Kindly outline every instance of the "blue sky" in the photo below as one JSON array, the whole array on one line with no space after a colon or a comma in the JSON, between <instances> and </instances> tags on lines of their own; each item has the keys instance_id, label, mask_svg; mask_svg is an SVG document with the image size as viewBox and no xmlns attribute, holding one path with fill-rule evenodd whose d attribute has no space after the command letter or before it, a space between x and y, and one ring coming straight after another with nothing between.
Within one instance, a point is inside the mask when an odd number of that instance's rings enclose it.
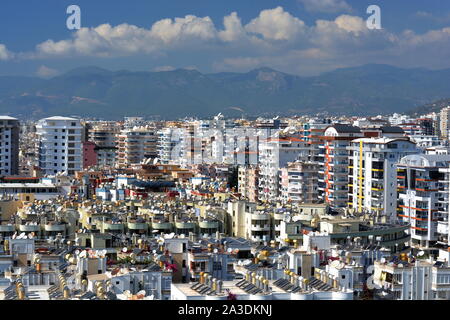
<instances>
[{"instance_id":1,"label":"blue sky","mask_svg":"<svg viewBox=\"0 0 450 320\"><path fill-rule=\"evenodd\" d=\"M195 68L203 72L236 71L244 72L256 67L267 66L283 71L303 75L314 75L341 67L346 67L370 63L385 63L401 67L450 68L450 1L436 0L264 0L137 0L117 1L95 0L2 0L0 10L0 74L35 75L49 77L79 66L95 65L113 70L125 69L138 70L170 70L176 68ZM72 4L80 5L82 30L73 31L66 29L66 7ZM375 4L381 8L382 30L368 30L365 25L367 6ZM230 24L224 27L224 17Z\"/></svg>"}]
</instances>

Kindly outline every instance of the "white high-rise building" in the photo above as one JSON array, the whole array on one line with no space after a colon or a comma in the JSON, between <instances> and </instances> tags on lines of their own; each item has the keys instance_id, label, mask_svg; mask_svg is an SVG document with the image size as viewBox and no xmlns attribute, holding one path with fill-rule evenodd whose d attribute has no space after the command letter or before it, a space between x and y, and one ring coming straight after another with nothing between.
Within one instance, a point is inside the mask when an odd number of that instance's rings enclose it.
<instances>
[{"instance_id":1,"label":"white high-rise building","mask_svg":"<svg viewBox=\"0 0 450 320\"><path fill-rule=\"evenodd\" d=\"M259 189L258 196L260 201L274 201L278 199L280 193L279 188L279 169L285 167L290 162L294 162L305 153L309 150L307 143L302 140L298 133L296 135L271 137L266 141L261 144L259 151L259 166L260 170L259 175Z\"/></svg>"},{"instance_id":2,"label":"white high-rise building","mask_svg":"<svg viewBox=\"0 0 450 320\"><path fill-rule=\"evenodd\" d=\"M398 181L399 195L398 200L399 216L404 221L410 224L411 228L410 232L413 245L416 245L421 248L427 248L434 245L436 242L440 242L444 245L448 245L449 190L450 168L450 155L422 155L410 155L401 159L398 165Z\"/></svg>"},{"instance_id":3,"label":"white high-rise building","mask_svg":"<svg viewBox=\"0 0 450 320\"><path fill-rule=\"evenodd\" d=\"M357 212L368 212L377 214L378 217L384 215L392 219L396 219L397 203L397 163L402 157L419 152L415 143L406 138L363 138L353 140L348 150L350 151L349 176L349 206Z\"/></svg>"},{"instance_id":4,"label":"white high-rise building","mask_svg":"<svg viewBox=\"0 0 450 320\"><path fill-rule=\"evenodd\" d=\"M7 116L0 116L0 175L18 175L19 153L19 121L15 118Z\"/></svg>"},{"instance_id":5,"label":"white high-rise building","mask_svg":"<svg viewBox=\"0 0 450 320\"><path fill-rule=\"evenodd\" d=\"M39 120L36 126L36 130L38 138L39 167L44 175L53 175L59 172L68 175L73 175L82 168L82 152L81 139L83 127L78 119L66 117L55 116Z\"/></svg>"},{"instance_id":6,"label":"white high-rise building","mask_svg":"<svg viewBox=\"0 0 450 320\"><path fill-rule=\"evenodd\" d=\"M440 113L440 127L441 137L447 139L449 138L450 122L450 106L447 107L442 109Z\"/></svg>"},{"instance_id":7,"label":"white high-rise building","mask_svg":"<svg viewBox=\"0 0 450 320\"><path fill-rule=\"evenodd\" d=\"M120 167L126 167L133 164L138 164L145 160L158 157L157 148L158 140L156 130L155 128L148 126L143 127L137 127L121 130L120 134L117 136L118 146L118 155L116 164Z\"/></svg>"},{"instance_id":8,"label":"white high-rise building","mask_svg":"<svg viewBox=\"0 0 450 320\"><path fill-rule=\"evenodd\" d=\"M319 170L319 190L323 192L323 200L335 208L347 208L348 198L349 155L349 151L347 149L351 141L364 136L359 127L342 124L335 124L326 129L322 138L324 144L319 147L324 149L323 161Z\"/></svg>"}]
</instances>

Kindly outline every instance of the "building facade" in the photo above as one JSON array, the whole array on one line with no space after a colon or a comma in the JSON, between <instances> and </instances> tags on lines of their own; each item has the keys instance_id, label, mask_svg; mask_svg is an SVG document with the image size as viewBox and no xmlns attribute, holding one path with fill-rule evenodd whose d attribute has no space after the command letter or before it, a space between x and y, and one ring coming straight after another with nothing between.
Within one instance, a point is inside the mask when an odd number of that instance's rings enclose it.
<instances>
[{"instance_id":1,"label":"building facade","mask_svg":"<svg viewBox=\"0 0 450 320\"><path fill-rule=\"evenodd\" d=\"M61 172L67 175L74 175L76 171L80 171L82 167L82 152L81 137L83 127L78 119L65 117L52 117L41 119L36 126L38 141L39 167L44 175L53 175Z\"/></svg>"}]
</instances>

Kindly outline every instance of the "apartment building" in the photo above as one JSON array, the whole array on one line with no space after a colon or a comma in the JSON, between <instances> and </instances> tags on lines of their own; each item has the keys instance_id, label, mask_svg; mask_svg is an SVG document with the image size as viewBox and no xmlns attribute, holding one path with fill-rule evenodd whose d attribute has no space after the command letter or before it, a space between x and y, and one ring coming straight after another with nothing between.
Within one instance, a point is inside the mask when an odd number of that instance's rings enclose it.
<instances>
[{"instance_id":1,"label":"apartment building","mask_svg":"<svg viewBox=\"0 0 450 320\"><path fill-rule=\"evenodd\" d=\"M440 113L440 129L441 137L446 140L449 138L450 122L450 106L447 107L442 109Z\"/></svg>"},{"instance_id":2,"label":"apartment building","mask_svg":"<svg viewBox=\"0 0 450 320\"><path fill-rule=\"evenodd\" d=\"M272 231L271 214L262 207L254 203L244 201L228 202L228 213L231 217L232 221L232 236L244 238L259 242L264 241L270 241L271 239Z\"/></svg>"},{"instance_id":3,"label":"apartment building","mask_svg":"<svg viewBox=\"0 0 450 320\"><path fill-rule=\"evenodd\" d=\"M169 127L161 129L158 133L158 156L161 163L166 164L182 164L185 153L185 149L186 147L184 143L187 133L187 129L181 128L172 128Z\"/></svg>"},{"instance_id":4,"label":"apartment building","mask_svg":"<svg viewBox=\"0 0 450 320\"><path fill-rule=\"evenodd\" d=\"M344 124L336 124L327 128L321 138L323 141L322 149L323 147L324 160L320 163L321 167L319 170L319 189L323 194L322 198L325 202L330 204L333 208L343 208L347 207L348 197L349 153L347 148L352 140L363 137L363 133L361 132L360 128Z\"/></svg>"},{"instance_id":5,"label":"apartment building","mask_svg":"<svg viewBox=\"0 0 450 320\"><path fill-rule=\"evenodd\" d=\"M113 167L115 166L117 147L117 136L120 131L120 126L113 122L101 122L92 124L88 131L88 141L95 143L95 149L97 161L97 165L104 167Z\"/></svg>"},{"instance_id":6,"label":"apartment building","mask_svg":"<svg viewBox=\"0 0 450 320\"><path fill-rule=\"evenodd\" d=\"M427 248L435 244L439 239L438 226L438 222L442 225L448 225L448 215L449 205L448 189L450 166L450 155L410 155L401 159L398 165L398 186L399 190L398 205L399 217L404 221L411 225L410 231L413 244L422 247Z\"/></svg>"},{"instance_id":7,"label":"apartment building","mask_svg":"<svg viewBox=\"0 0 450 320\"><path fill-rule=\"evenodd\" d=\"M408 155L418 153L415 143L406 138L362 138L353 140L348 148L350 152L349 159L349 201L348 205L357 212L373 213L379 216L385 215L391 220L397 220L397 162L402 158Z\"/></svg>"},{"instance_id":8,"label":"apartment building","mask_svg":"<svg viewBox=\"0 0 450 320\"><path fill-rule=\"evenodd\" d=\"M318 173L319 165L314 162L302 162L298 161L298 162L289 163L286 167L280 169L279 180L279 191L281 199L283 203L291 202L308 203L312 203L318 201Z\"/></svg>"},{"instance_id":9,"label":"apartment building","mask_svg":"<svg viewBox=\"0 0 450 320\"><path fill-rule=\"evenodd\" d=\"M145 160L157 157L157 136L155 128L147 126L143 127L135 127L122 130L117 137L118 144L117 165L120 167L126 167L133 164L138 164Z\"/></svg>"},{"instance_id":10,"label":"apartment building","mask_svg":"<svg viewBox=\"0 0 450 320\"><path fill-rule=\"evenodd\" d=\"M245 198L252 202L258 201L259 179L259 171L258 167L254 166L244 167L246 166L240 166L238 170L238 190L241 195Z\"/></svg>"},{"instance_id":11,"label":"apartment building","mask_svg":"<svg viewBox=\"0 0 450 320\"><path fill-rule=\"evenodd\" d=\"M44 175L53 175L57 173L62 173L68 175L74 175L76 171L82 170L82 154L81 137L83 128L79 120L74 118L56 116L39 120L36 126L38 141L39 167L41 171Z\"/></svg>"},{"instance_id":12,"label":"apartment building","mask_svg":"<svg viewBox=\"0 0 450 320\"><path fill-rule=\"evenodd\" d=\"M447 263L440 261L433 263L424 259L416 260L415 262L409 261L389 261L383 259L380 261L375 261L374 267L374 282L384 299L395 300L448 300L450 297L450 268Z\"/></svg>"},{"instance_id":13,"label":"apartment building","mask_svg":"<svg viewBox=\"0 0 450 320\"><path fill-rule=\"evenodd\" d=\"M20 129L19 125L19 121L15 118L7 116L0 116L0 175L17 175L19 172L19 133Z\"/></svg>"},{"instance_id":14,"label":"apartment building","mask_svg":"<svg viewBox=\"0 0 450 320\"><path fill-rule=\"evenodd\" d=\"M261 144L260 148L259 169L260 167L259 178L259 184L258 199L261 201L270 201L277 200L279 196L279 169L286 166L290 162L297 160L301 155L309 149L305 142L301 138L297 133L297 135L291 134L293 135L280 135L276 137L271 137Z\"/></svg>"}]
</instances>

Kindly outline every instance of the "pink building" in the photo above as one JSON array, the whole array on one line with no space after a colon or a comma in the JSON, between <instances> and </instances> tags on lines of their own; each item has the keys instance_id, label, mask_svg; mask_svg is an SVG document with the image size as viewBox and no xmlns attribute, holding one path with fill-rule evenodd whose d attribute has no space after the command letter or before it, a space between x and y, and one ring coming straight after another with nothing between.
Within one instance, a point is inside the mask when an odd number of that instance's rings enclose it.
<instances>
[{"instance_id":1,"label":"pink building","mask_svg":"<svg viewBox=\"0 0 450 320\"><path fill-rule=\"evenodd\" d=\"M89 141L83 143L82 148L83 146L83 169L88 169L88 168L96 165L97 163L97 153L95 149L97 145L93 142Z\"/></svg>"}]
</instances>

